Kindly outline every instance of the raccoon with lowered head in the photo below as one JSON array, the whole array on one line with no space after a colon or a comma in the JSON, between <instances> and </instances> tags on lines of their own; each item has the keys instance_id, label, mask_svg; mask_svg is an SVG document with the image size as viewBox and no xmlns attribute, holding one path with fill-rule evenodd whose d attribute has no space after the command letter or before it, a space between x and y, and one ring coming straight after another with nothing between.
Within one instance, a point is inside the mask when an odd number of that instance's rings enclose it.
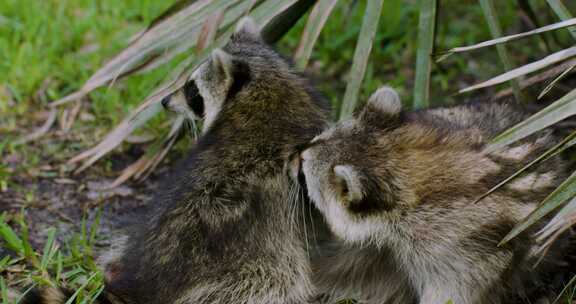
<instances>
[{"instance_id":1,"label":"raccoon with lowered head","mask_svg":"<svg viewBox=\"0 0 576 304\"><path fill-rule=\"evenodd\" d=\"M203 133L185 161L180 166L180 176L172 179L151 204L159 206L121 244L105 265L106 287L100 303L201 303L206 304L303 303L311 296L310 267L303 234L291 215L295 204L289 178L282 167L296 147L309 141L326 126L327 113L323 105L302 77L295 73L289 64L263 42L256 26L251 19L243 19L227 45L212 52L211 57L196 70L182 91L163 101L164 106L187 115L204 118ZM54 290L47 290L35 295L38 303L64 303L64 295ZM46 297L46 302L37 299Z\"/></svg>"},{"instance_id":2,"label":"raccoon with lowered head","mask_svg":"<svg viewBox=\"0 0 576 304\"><path fill-rule=\"evenodd\" d=\"M373 286L379 283L381 290L390 290L388 299L359 298L370 303L393 301L395 293L404 296L403 304L412 302L442 304L451 300L455 303L513 303L544 282L545 274L556 267L567 269L569 265L561 264L565 248L561 242L551 249L538 266L533 267L540 256L535 254L536 245L532 231L523 234L502 246L497 245L514 226L536 208L537 204L565 178L565 164L557 157L532 172L515 180L478 203L474 203L479 196L549 148L554 141L551 134L544 132L497 151L486 150L487 140L526 117L515 105L507 103L479 103L412 112L402 112L400 98L391 89L383 88L372 95L366 106L351 119L326 130L310 142L292 162L294 172L301 171L311 199L326 219L332 231L351 246L372 250L368 260L355 259L330 267L344 269L341 273L349 276L347 281L355 284ZM318 280L326 285L337 282L337 274L320 270ZM372 263L373 272L382 269L380 276L351 271L351 264L368 269ZM374 258L379 250L382 259Z\"/></svg>"}]
</instances>

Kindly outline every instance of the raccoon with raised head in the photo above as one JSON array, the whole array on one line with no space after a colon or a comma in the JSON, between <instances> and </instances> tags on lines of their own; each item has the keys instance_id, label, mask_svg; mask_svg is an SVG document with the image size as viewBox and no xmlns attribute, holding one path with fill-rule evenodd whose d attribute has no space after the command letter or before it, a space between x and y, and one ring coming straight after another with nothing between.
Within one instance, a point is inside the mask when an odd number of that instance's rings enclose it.
<instances>
[{"instance_id":1,"label":"raccoon with raised head","mask_svg":"<svg viewBox=\"0 0 576 304\"><path fill-rule=\"evenodd\" d=\"M327 110L303 77L294 72L291 66L261 39L258 28L251 19L244 19L226 45L213 51L209 59L198 68L181 91L162 101L163 106L191 117L204 117L203 133L184 162L180 164L180 175L172 179L151 204L158 207L119 245L105 265L106 286L100 303L201 303L206 304L305 303L313 292L310 280L310 266L304 237L300 227L292 216L295 201L290 179L283 167L286 160L296 147L306 143L326 127ZM37 303L63 303L65 296L56 290L46 290L34 295Z\"/></svg>"},{"instance_id":2,"label":"raccoon with raised head","mask_svg":"<svg viewBox=\"0 0 576 304\"><path fill-rule=\"evenodd\" d=\"M448 303L514 303L545 282L545 275L556 267L571 267L562 263L563 246L561 241L533 268L540 256L535 254L536 245L532 230L499 247L499 243L514 226L536 208L538 203L565 178L563 161L556 157L534 171L518 178L476 204L478 197L549 148L554 142L551 132L543 132L496 151L486 149L488 140L526 117L514 104L489 102L410 112L402 111L400 99L392 89L382 88L372 95L364 108L351 119L326 130L311 141L291 163L294 176L299 173L313 202L324 216L332 231L353 248L366 250L364 263L357 255L349 261L334 258L338 265L323 265L328 269L340 269L340 271L317 271L317 280L324 285L336 284L345 285L337 275L346 275L347 281L357 286L368 285L368 295L358 300L373 303ZM387 298L379 298L378 283L382 292ZM394 300L398 294L403 300Z\"/></svg>"}]
</instances>

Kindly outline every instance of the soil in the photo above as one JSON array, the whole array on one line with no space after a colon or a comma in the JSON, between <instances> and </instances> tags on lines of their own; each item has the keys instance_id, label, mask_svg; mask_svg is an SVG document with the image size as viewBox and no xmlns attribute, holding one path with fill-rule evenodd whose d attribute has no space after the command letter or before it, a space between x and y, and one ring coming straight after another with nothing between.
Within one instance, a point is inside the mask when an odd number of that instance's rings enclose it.
<instances>
[{"instance_id":1,"label":"soil","mask_svg":"<svg viewBox=\"0 0 576 304\"><path fill-rule=\"evenodd\" d=\"M95 174L91 174L61 178L43 178L31 179L24 177L19 177L11 182L18 185L0 193L0 214L6 212L8 223L13 227L18 227L16 219L24 209L26 222L29 227L29 239L34 248L41 249L45 241L48 229L52 227L56 228L58 240L62 244L81 230L84 217L90 230L95 221L97 213L101 210L100 222L98 226L98 235L95 249L96 256L110 245L109 239L123 230L139 213L143 212L155 190L165 168L161 168L159 173L142 182L130 182L112 189L106 189L106 185L110 184L114 179L99 177ZM29 203L21 188L35 194ZM10 253L0 245L0 257Z\"/></svg>"}]
</instances>

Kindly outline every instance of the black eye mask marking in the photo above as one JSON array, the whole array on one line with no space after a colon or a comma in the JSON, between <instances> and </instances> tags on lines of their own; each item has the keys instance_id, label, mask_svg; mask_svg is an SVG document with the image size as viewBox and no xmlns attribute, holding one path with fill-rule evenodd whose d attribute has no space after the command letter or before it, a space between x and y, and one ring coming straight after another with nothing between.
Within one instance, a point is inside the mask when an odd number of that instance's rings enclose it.
<instances>
[{"instance_id":1,"label":"black eye mask marking","mask_svg":"<svg viewBox=\"0 0 576 304\"><path fill-rule=\"evenodd\" d=\"M205 109L204 108L204 101L202 97L199 93L198 87L196 86L195 82L191 80L184 85L183 90L187 103L191 110L199 117L203 117Z\"/></svg>"}]
</instances>

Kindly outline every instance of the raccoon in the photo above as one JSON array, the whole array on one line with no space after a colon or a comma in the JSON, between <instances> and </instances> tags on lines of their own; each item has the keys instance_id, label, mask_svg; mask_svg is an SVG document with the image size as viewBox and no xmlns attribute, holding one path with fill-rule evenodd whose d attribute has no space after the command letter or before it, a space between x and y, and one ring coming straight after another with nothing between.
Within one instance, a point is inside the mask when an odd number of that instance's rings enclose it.
<instances>
[{"instance_id":1,"label":"raccoon","mask_svg":"<svg viewBox=\"0 0 576 304\"><path fill-rule=\"evenodd\" d=\"M475 203L478 197L553 145L554 136L546 131L496 151L487 150L487 140L528 116L510 102L485 102L411 112L403 111L398 95L390 88L381 88L370 97L365 107L350 120L342 122L318 135L291 161L292 176L300 175L312 200L336 235L353 248L366 250L365 258L354 253L350 263L340 260L341 274L356 286L368 285L368 296L359 300L371 303L384 303L402 297L401 303L501 303L513 303L526 297L531 290L546 283L544 279L550 271L568 270L569 265L563 264L564 242L559 242L535 268L539 256L535 254L536 244L532 232L524 233L503 246L497 245L513 227L535 209L538 203L566 177L564 162L557 156L528 174L520 177L484 199ZM328 271L320 271L319 275L324 284L339 283L342 279ZM377 299L379 290L383 298ZM354 272L356 266L363 270Z\"/></svg>"},{"instance_id":2,"label":"raccoon","mask_svg":"<svg viewBox=\"0 0 576 304\"><path fill-rule=\"evenodd\" d=\"M201 303L205 304L304 303L312 296L311 270L304 236L301 227L292 215L297 202L290 178L285 172L284 164L296 147L305 144L327 126L327 107L305 78L294 72L290 64L263 41L253 20L244 18L228 43L221 49L214 50L209 59L196 70L182 90L162 101L163 106L192 118L203 117L203 133L188 156L179 166L180 173L172 177L152 203L156 208L120 243L104 264L106 286L100 303ZM43 291L53 299L35 303L61 303L65 296Z\"/></svg>"}]
</instances>

